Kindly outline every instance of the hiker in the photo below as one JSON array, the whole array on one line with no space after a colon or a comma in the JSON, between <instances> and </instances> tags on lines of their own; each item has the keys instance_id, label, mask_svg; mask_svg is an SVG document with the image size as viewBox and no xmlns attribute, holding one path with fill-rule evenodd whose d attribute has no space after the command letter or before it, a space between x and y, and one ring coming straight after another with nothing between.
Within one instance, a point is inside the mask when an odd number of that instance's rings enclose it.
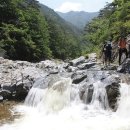
<instances>
[{"instance_id":1,"label":"hiker","mask_svg":"<svg viewBox=\"0 0 130 130\"><path fill-rule=\"evenodd\" d=\"M128 58L128 54L126 46L127 44L126 39L123 37L121 37L118 43L119 51L119 65L121 65L121 58L123 53L125 53L126 57L127 58Z\"/></svg>"},{"instance_id":2,"label":"hiker","mask_svg":"<svg viewBox=\"0 0 130 130\"><path fill-rule=\"evenodd\" d=\"M109 66L111 62L112 48L112 46L110 41L108 41L108 42L104 44L103 50L104 56L105 65L107 66L107 62Z\"/></svg>"}]
</instances>

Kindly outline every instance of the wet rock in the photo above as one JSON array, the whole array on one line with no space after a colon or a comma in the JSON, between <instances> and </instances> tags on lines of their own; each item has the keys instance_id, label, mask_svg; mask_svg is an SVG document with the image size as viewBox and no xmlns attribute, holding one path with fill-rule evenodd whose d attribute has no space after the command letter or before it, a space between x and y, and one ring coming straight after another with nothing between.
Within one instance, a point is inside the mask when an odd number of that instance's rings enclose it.
<instances>
[{"instance_id":1,"label":"wet rock","mask_svg":"<svg viewBox=\"0 0 130 130\"><path fill-rule=\"evenodd\" d=\"M69 63L64 63L63 66L63 68L67 69L69 67Z\"/></svg>"},{"instance_id":2,"label":"wet rock","mask_svg":"<svg viewBox=\"0 0 130 130\"><path fill-rule=\"evenodd\" d=\"M0 96L0 102L3 101L3 96Z\"/></svg>"},{"instance_id":3,"label":"wet rock","mask_svg":"<svg viewBox=\"0 0 130 130\"><path fill-rule=\"evenodd\" d=\"M25 99L25 98L28 93L28 92L37 78L42 77L43 77L48 74L48 73L40 69L35 67L36 65L36 64L24 61L13 61L1 58L0 71L0 96L4 97L3 98L3 100L8 99Z\"/></svg>"},{"instance_id":4,"label":"wet rock","mask_svg":"<svg viewBox=\"0 0 130 130\"><path fill-rule=\"evenodd\" d=\"M102 81L105 85L106 86L107 86L113 83L120 83L120 79L121 80L119 76L116 74L112 74L108 76L107 77L102 79Z\"/></svg>"},{"instance_id":5,"label":"wet rock","mask_svg":"<svg viewBox=\"0 0 130 130\"><path fill-rule=\"evenodd\" d=\"M129 58L125 60L117 69L118 72L123 73L130 73L130 58Z\"/></svg>"},{"instance_id":6,"label":"wet rock","mask_svg":"<svg viewBox=\"0 0 130 130\"><path fill-rule=\"evenodd\" d=\"M58 72L58 69L52 69L54 70L50 70L50 74L58 74L59 70Z\"/></svg>"},{"instance_id":7,"label":"wet rock","mask_svg":"<svg viewBox=\"0 0 130 130\"><path fill-rule=\"evenodd\" d=\"M94 89L93 86L93 84L89 84L85 83L82 87L81 89L80 87L80 92L79 96L80 94L80 99L83 100L84 103L87 104L91 103Z\"/></svg>"},{"instance_id":8,"label":"wet rock","mask_svg":"<svg viewBox=\"0 0 130 130\"><path fill-rule=\"evenodd\" d=\"M84 71L78 71L74 73L73 73L71 77L72 79L72 83L77 84L81 82L87 78L87 73Z\"/></svg>"},{"instance_id":9,"label":"wet rock","mask_svg":"<svg viewBox=\"0 0 130 130\"><path fill-rule=\"evenodd\" d=\"M112 108L115 112L117 108L117 102L119 95L120 97L119 87L120 89L120 84L118 83L113 83L110 85L106 86L107 94L108 96L108 100L110 108Z\"/></svg>"},{"instance_id":10,"label":"wet rock","mask_svg":"<svg viewBox=\"0 0 130 130\"><path fill-rule=\"evenodd\" d=\"M120 90L119 92L120 84L120 77L116 75L112 75L108 76L106 79L105 78L103 82L104 82L106 89L108 97L108 100L110 108L112 108L115 112L117 108L117 100L120 95Z\"/></svg>"},{"instance_id":11,"label":"wet rock","mask_svg":"<svg viewBox=\"0 0 130 130\"><path fill-rule=\"evenodd\" d=\"M97 81L101 81L101 85L104 85L101 87L105 87L106 88L107 98L108 96L108 101L110 108L114 110L115 112L117 108L117 100L120 95L119 89L120 87L120 77L117 75L113 74L111 75L106 72L103 73L101 70L102 73L98 72L100 73L92 74L90 77L88 73L88 81L84 82L80 84L79 95L81 100L83 100L83 102L87 104L91 103L94 90L94 86L93 86ZM91 80L91 79L95 79L96 80Z\"/></svg>"},{"instance_id":12,"label":"wet rock","mask_svg":"<svg viewBox=\"0 0 130 130\"><path fill-rule=\"evenodd\" d=\"M71 66L75 66L75 67L80 64L84 62L85 61L85 57L83 56L80 57L69 62Z\"/></svg>"},{"instance_id":13,"label":"wet rock","mask_svg":"<svg viewBox=\"0 0 130 130\"><path fill-rule=\"evenodd\" d=\"M84 63L78 66L78 69L83 70L88 69L95 65L97 63L91 62L87 62L89 63Z\"/></svg>"},{"instance_id":14,"label":"wet rock","mask_svg":"<svg viewBox=\"0 0 130 130\"><path fill-rule=\"evenodd\" d=\"M6 99L10 99L11 97L12 96L10 91L6 90L0 90L0 93L1 99L5 100Z\"/></svg>"},{"instance_id":15,"label":"wet rock","mask_svg":"<svg viewBox=\"0 0 130 130\"><path fill-rule=\"evenodd\" d=\"M79 69L77 67L69 66L67 70L67 72L74 72Z\"/></svg>"},{"instance_id":16,"label":"wet rock","mask_svg":"<svg viewBox=\"0 0 130 130\"><path fill-rule=\"evenodd\" d=\"M57 66L58 65L54 62L50 60L44 60L46 61L41 61L39 64L40 68L56 68Z\"/></svg>"}]
</instances>

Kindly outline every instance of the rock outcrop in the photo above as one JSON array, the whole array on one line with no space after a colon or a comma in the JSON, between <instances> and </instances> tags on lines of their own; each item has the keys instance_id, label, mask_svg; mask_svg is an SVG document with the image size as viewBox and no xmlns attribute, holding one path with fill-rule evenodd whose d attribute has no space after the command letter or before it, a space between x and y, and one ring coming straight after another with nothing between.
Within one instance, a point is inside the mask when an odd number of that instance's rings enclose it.
<instances>
[{"instance_id":1,"label":"rock outcrop","mask_svg":"<svg viewBox=\"0 0 130 130\"><path fill-rule=\"evenodd\" d=\"M18 99L23 100L26 96L28 93L28 92L33 85L36 80L40 78L43 78L48 75L52 74L56 74L63 71L64 69L60 70L62 69L52 61L45 61L38 63L31 63L24 61L14 61L6 59L0 58L0 98L1 100L8 99Z\"/></svg>"},{"instance_id":2,"label":"rock outcrop","mask_svg":"<svg viewBox=\"0 0 130 130\"><path fill-rule=\"evenodd\" d=\"M118 72L123 73L129 73L130 75L130 58L127 58L117 69Z\"/></svg>"}]
</instances>

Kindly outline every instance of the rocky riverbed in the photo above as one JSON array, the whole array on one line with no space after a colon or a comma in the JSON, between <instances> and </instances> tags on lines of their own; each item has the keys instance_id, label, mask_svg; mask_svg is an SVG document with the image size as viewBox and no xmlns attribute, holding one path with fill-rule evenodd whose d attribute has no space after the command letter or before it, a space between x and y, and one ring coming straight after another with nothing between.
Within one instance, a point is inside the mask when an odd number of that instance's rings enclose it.
<instances>
[{"instance_id":1,"label":"rocky riverbed","mask_svg":"<svg viewBox=\"0 0 130 130\"><path fill-rule=\"evenodd\" d=\"M51 80L52 74L55 78L57 75L63 77L70 77L72 80L72 88L74 87L78 87L79 91L79 95L82 101L87 104L91 102L91 100L94 88L94 83L95 83L100 80L104 85L106 89L108 97L108 101L111 108L115 111L117 107L117 99L120 95L119 91L120 83L122 79L123 78L120 78L125 76L120 76L119 72L123 72L127 73L129 69L129 60L121 66L118 68L118 72L116 66L113 66L109 67L109 70L105 69L97 62L95 54L91 54L93 55L90 55L88 59L87 59L83 56L68 62L57 62L53 60L49 60L38 62L40 63L32 63L25 61L14 61L2 58L1 56L0 61L0 100L2 103L0 105L0 112L1 116L0 120L3 119L7 119L11 117L11 113L10 109L17 103L12 102L8 104L8 102L4 103L3 102L3 101L7 100L24 101L25 98L29 91L32 87L36 81L42 81L41 83L45 85L46 86L48 86L49 80ZM128 74L127 79L129 81L128 79L129 75ZM110 69L113 68L112 70Z\"/></svg>"},{"instance_id":2,"label":"rocky riverbed","mask_svg":"<svg viewBox=\"0 0 130 130\"><path fill-rule=\"evenodd\" d=\"M13 113L15 112L11 110L15 107L13 106L15 106L19 104L18 102L14 101L4 101L0 103L0 125L9 122L7 123L11 123L11 122L15 120L13 119L19 118L20 114L19 116L19 113Z\"/></svg>"}]
</instances>

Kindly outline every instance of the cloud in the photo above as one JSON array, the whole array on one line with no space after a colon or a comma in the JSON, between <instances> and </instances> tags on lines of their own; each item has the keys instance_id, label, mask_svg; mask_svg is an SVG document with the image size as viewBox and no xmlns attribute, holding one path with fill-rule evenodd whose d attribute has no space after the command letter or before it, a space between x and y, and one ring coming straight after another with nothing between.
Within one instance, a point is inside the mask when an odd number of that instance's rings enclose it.
<instances>
[{"instance_id":1,"label":"cloud","mask_svg":"<svg viewBox=\"0 0 130 130\"><path fill-rule=\"evenodd\" d=\"M81 3L69 2L66 2L62 3L60 7L56 8L55 11L63 12L66 13L64 12L75 11L81 11L82 9L82 4Z\"/></svg>"}]
</instances>

